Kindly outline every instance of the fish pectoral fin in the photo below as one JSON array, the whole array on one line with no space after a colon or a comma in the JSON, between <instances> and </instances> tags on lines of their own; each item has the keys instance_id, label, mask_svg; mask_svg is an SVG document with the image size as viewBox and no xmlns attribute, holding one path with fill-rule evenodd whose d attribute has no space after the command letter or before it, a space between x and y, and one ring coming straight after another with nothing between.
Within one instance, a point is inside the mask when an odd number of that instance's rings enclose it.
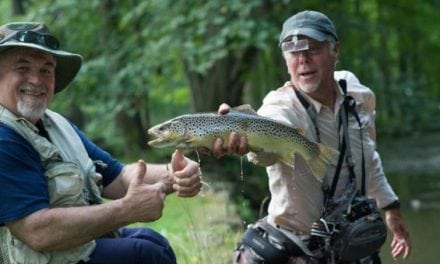
<instances>
[{"instance_id":1,"label":"fish pectoral fin","mask_svg":"<svg viewBox=\"0 0 440 264\"><path fill-rule=\"evenodd\" d=\"M334 159L338 157L339 153L337 150L331 147L322 144L318 144L319 150L319 154L314 157L313 157L307 161L312 172L316 179L317 178L321 183L323 178L324 177L329 165Z\"/></svg>"},{"instance_id":2,"label":"fish pectoral fin","mask_svg":"<svg viewBox=\"0 0 440 264\"><path fill-rule=\"evenodd\" d=\"M250 114L257 115L257 113L252 107L250 104L242 104L244 105L240 105L232 108L232 110L244 113Z\"/></svg>"},{"instance_id":3,"label":"fish pectoral fin","mask_svg":"<svg viewBox=\"0 0 440 264\"><path fill-rule=\"evenodd\" d=\"M190 148L194 145L196 141L195 138L190 137L186 137L181 140L179 140L179 142L176 146L176 147L181 148Z\"/></svg>"},{"instance_id":4,"label":"fish pectoral fin","mask_svg":"<svg viewBox=\"0 0 440 264\"><path fill-rule=\"evenodd\" d=\"M283 155L279 157L279 160L288 166L294 168L295 164L295 159L294 154L290 154L290 153L287 155Z\"/></svg>"},{"instance_id":5,"label":"fish pectoral fin","mask_svg":"<svg viewBox=\"0 0 440 264\"><path fill-rule=\"evenodd\" d=\"M339 151L332 147L322 144L318 144L319 149L322 156L322 159L324 159L326 164L329 164L333 162L336 162L338 157L339 157Z\"/></svg>"},{"instance_id":6,"label":"fish pectoral fin","mask_svg":"<svg viewBox=\"0 0 440 264\"><path fill-rule=\"evenodd\" d=\"M191 145L195 143L196 142L196 138L188 138L185 140L184 141L187 145Z\"/></svg>"}]
</instances>

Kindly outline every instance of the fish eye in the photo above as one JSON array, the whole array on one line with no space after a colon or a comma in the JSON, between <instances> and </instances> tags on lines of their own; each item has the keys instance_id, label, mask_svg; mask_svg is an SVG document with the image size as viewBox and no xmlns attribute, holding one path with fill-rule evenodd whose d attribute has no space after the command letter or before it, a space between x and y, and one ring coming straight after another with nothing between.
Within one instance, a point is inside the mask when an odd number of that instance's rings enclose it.
<instances>
[{"instance_id":1,"label":"fish eye","mask_svg":"<svg viewBox=\"0 0 440 264\"><path fill-rule=\"evenodd\" d=\"M165 131L166 131L172 127L172 123L167 123L162 125L157 129L162 132Z\"/></svg>"}]
</instances>

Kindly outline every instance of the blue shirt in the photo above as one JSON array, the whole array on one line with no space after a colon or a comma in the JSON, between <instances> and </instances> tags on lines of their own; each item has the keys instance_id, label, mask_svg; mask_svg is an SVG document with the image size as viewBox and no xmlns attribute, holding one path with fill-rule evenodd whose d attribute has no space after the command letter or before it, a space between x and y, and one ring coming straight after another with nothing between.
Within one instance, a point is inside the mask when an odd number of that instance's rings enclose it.
<instances>
[{"instance_id":1,"label":"blue shirt","mask_svg":"<svg viewBox=\"0 0 440 264\"><path fill-rule=\"evenodd\" d=\"M43 208L49 208L49 197L47 189L47 182L38 152L22 136L6 125L0 123L0 225L4 225L4 223L24 217ZM107 168L102 168L97 165L97 171L103 175L103 185L105 186L109 184L119 175L124 165L114 159L106 152L89 140L77 127L73 126L81 139L89 156L93 160L100 160L107 164Z\"/></svg>"}]
</instances>

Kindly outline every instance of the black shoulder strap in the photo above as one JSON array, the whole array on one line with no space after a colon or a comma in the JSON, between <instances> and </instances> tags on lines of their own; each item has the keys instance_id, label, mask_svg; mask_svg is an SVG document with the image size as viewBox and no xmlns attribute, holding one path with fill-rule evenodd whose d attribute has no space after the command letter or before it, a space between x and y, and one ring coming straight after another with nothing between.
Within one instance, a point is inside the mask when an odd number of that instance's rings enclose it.
<instances>
[{"instance_id":1,"label":"black shoulder strap","mask_svg":"<svg viewBox=\"0 0 440 264\"><path fill-rule=\"evenodd\" d=\"M345 79L342 79L338 80L338 83L342 90L345 97L347 94L347 86L346 81Z\"/></svg>"},{"instance_id":2,"label":"black shoulder strap","mask_svg":"<svg viewBox=\"0 0 440 264\"><path fill-rule=\"evenodd\" d=\"M346 108L355 118L356 119L360 129L360 133L361 151L362 158L361 159L362 180L361 183L362 185L360 189L361 195L365 195L366 193L366 175L365 160L364 156L363 139L362 125L358 114L356 110L355 109L355 100L350 96L348 96L347 104L349 104Z\"/></svg>"},{"instance_id":3,"label":"black shoulder strap","mask_svg":"<svg viewBox=\"0 0 440 264\"><path fill-rule=\"evenodd\" d=\"M345 156L349 171L349 176L351 181L355 181L354 162L352 156L349 137L348 132L348 113L350 113L354 116L357 121L360 128L361 154L362 152L362 185L360 189L361 195L365 195L366 191L366 187L365 168L365 164L363 144L362 127L360 120L355 108L356 104L355 100L350 96L347 95L347 89L346 80L342 79L338 81L338 82L344 94L344 101L340 111L340 123L342 123L343 134L340 152L340 154L331 187L327 194L326 200L332 198L335 192L344 157Z\"/></svg>"},{"instance_id":4,"label":"black shoulder strap","mask_svg":"<svg viewBox=\"0 0 440 264\"><path fill-rule=\"evenodd\" d=\"M340 149L340 152L337 165L332 183L330 190L326 193L327 197L326 198L327 200L331 198L334 195L339 177L343 162L343 160L345 156L346 146L345 142L345 138L343 138L342 141Z\"/></svg>"},{"instance_id":5,"label":"black shoulder strap","mask_svg":"<svg viewBox=\"0 0 440 264\"><path fill-rule=\"evenodd\" d=\"M317 122L317 113L315 108L310 103L301 93L301 92L294 88L294 90L300 102L301 103L311 119L314 126L317 139L318 142L321 142L320 135L320 133Z\"/></svg>"}]
</instances>

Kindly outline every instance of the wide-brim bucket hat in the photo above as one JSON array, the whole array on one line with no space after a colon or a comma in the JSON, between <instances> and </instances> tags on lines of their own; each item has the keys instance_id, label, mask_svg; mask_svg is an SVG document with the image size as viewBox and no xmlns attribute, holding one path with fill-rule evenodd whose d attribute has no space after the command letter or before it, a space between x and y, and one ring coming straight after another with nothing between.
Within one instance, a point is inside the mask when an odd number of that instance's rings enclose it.
<instances>
[{"instance_id":1,"label":"wide-brim bucket hat","mask_svg":"<svg viewBox=\"0 0 440 264\"><path fill-rule=\"evenodd\" d=\"M79 54L76 54L65 51L59 49L59 42L49 31L48 27L42 23L32 22L15 22L0 26L0 52L1 52L12 47L25 47L43 51L53 55L56 59L55 78L55 93L59 92L65 88L75 77L81 68L82 58Z\"/></svg>"}]
</instances>

